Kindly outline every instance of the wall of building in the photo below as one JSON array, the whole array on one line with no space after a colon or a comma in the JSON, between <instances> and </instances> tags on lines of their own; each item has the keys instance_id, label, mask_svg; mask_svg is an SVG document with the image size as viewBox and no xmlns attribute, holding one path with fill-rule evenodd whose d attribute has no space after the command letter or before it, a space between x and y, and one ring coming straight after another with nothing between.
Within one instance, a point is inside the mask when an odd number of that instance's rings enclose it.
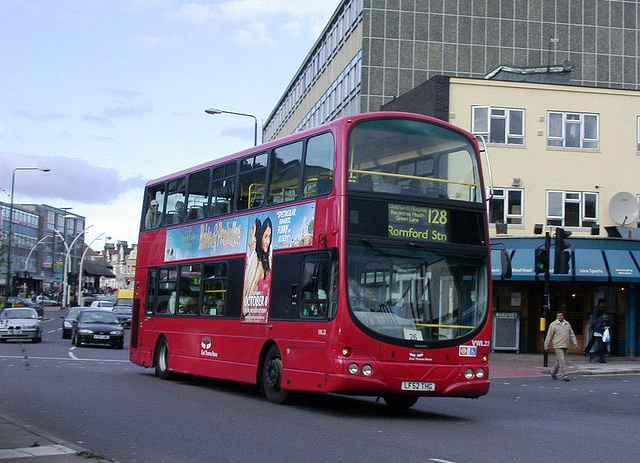
<instances>
[{"instance_id":1,"label":"wall of building","mask_svg":"<svg viewBox=\"0 0 640 463\"><path fill-rule=\"evenodd\" d=\"M617 192L625 191L636 195L640 194L640 186L634 173L640 171L640 158L637 145L638 118L640 114L640 92L608 89L536 84L469 79L450 79L450 122L468 130L472 130L472 106L485 105L502 108L519 108L525 110L525 123L524 146L489 145L494 185L503 188L511 187L514 179L520 179L520 186L524 191L524 223L520 225L509 225L508 234L519 236L531 235L535 223L546 223L546 190L556 190L598 193L599 203L598 223L601 227L616 225L609 214L609 203ZM599 149L552 148L547 146L548 111L594 113L599 116ZM579 235L589 235L590 228L574 228L573 233ZM485 164L485 180L489 179Z\"/></svg>"},{"instance_id":2,"label":"wall of building","mask_svg":"<svg viewBox=\"0 0 640 463\"><path fill-rule=\"evenodd\" d=\"M562 64L567 59L573 67L569 84L579 86L602 87L640 90L640 7L636 1L595 0L345 0L339 6L265 123L262 139L269 140L349 114L374 111L437 75L474 78L482 78L502 66L536 67ZM358 95L338 110L323 106L321 101L336 82L334 75L343 71L348 62L361 53L362 63L358 70ZM345 42L338 42L338 52L330 45L338 29ZM347 16L351 27L338 27L340 19Z\"/></svg>"}]
</instances>

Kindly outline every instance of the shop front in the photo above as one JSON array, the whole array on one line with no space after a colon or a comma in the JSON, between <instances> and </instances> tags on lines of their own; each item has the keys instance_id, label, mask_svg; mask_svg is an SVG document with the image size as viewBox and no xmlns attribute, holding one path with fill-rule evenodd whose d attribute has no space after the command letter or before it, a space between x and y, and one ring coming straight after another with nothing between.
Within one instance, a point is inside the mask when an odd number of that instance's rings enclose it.
<instances>
[{"instance_id":1,"label":"shop front","mask_svg":"<svg viewBox=\"0 0 640 463\"><path fill-rule=\"evenodd\" d=\"M611 355L626 356L638 356L638 325L640 274L640 241L579 238L571 239L570 273L556 276L551 268L549 283L550 303L549 319L544 321L543 312L545 289L544 274L536 274L534 268L536 248L543 246L545 238L501 238L492 240L492 269L494 288L494 309L498 318L503 313L516 313L519 319L519 352L529 353L542 352L546 327L555 317L556 311L564 311L566 319L570 322L580 345L571 353L580 353L588 341L590 334L588 328L599 300L604 298L606 305L606 315L612 328ZM506 249L511 258L512 276L508 279L503 279L499 254L501 249Z\"/></svg>"}]
</instances>

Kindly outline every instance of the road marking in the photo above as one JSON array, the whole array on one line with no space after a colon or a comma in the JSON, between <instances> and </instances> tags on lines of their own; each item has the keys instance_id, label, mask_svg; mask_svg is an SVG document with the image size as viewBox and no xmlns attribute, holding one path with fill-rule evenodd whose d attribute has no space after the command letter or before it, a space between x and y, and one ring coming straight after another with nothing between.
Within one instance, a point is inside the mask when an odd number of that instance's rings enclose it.
<instances>
[{"instance_id":1,"label":"road marking","mask_svg":"<svg viewBox=\"0 0 640 463\"><path fill-rule=\"evenodd\" d=\"M48 456L68 454L75 454L77 451L61 445L46 445L48 446L28 447L9 449L0 449L0 460L6 459L25 458L29 457Z\"/></svg>"},{"instance_id":2,"label":"road marking","mask_svg":"<svg viewBox=\"0 0 640 463\"><path fill-rule=\"evenodd\" d=\"M439 463L455 463L455 462L447 460L432 458L428 458L429 461L431 461Z\"/></svg>"},{"instance_id":3,"label":"road marking","mask_svg":"<svg viewBox=\"0 0 640 463\"><path fill-rule=\"evenodd\" d=\"M76 358L75 356L71 358L63 357L65 358L46 357L28 356L28 359L33 360L54 360L58 361L63 360L70 360L70 359L79 361L96 362L102 362L125 363L129 363L129 360L107 359L90 359ZM0 359L24 359L24 356L16 356L0 355Z\"/></svg>"}]
</instances>

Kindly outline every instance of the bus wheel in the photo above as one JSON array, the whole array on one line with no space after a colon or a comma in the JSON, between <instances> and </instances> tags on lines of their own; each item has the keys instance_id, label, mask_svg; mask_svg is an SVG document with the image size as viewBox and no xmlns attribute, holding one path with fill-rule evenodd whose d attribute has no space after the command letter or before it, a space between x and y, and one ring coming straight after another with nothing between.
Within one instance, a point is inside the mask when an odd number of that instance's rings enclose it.
<instances>
[{"instance_id":1,"label":"bus wheel","mask_svg":"<svg viewBox=\"0 0 640 463\"><path fill-rule=\"evenodd\" d=\"M395 410L405 410L415 405L419 398L419 396L411 395L384 395L383 398L388 407Z\"/></svg>"},{"instance_id":2,"label":"bus wheel","mask_svg":"<svg viewBox=\"0 0 640 463\"><path fill-rule=\"evenodd\" d=\"M276 345L272 345L267 352L264 362L262 372L262 382L266 398L271 402L280 404L285 402L289 398L290 392L281 388L282 370L282 361L280 351Z\"/></svg>"},{"instance_id":3,"label":"bus wheel","mask_svg":"<svg viewBox=\"0 0 640 463\"><path fill-rule=\"evenodd\" d=\"M168 342L164 337L159 344L156 351L155 362L155 373L159 378L164 379L170 379L171 373L168 368L169 360L169 349Z\"/></svg>"}]
</instances>

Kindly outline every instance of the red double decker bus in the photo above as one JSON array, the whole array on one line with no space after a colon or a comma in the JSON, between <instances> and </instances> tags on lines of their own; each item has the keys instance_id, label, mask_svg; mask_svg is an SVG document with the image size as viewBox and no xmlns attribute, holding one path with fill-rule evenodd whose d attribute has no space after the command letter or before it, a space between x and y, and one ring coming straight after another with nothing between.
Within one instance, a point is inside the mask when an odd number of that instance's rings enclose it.
<instances>
[{"instance_id":1,"label":"red double decker bus","mask_svg":"<svg viewBox=\"0 0 640 463\"><path fill-rule=\"evenodd\" d=\"M490 248L478 145L472 135L439 120L414 114L387 112L352 116L149 182L146 187L139 242L130 351L131 362L153 369L163 379L177 372L259 385L270 402L285 402L294 390L380 396L393 408L410 407L422 396L478 397L488 392L491 322Z\"/></svg>"}]
</instances>

